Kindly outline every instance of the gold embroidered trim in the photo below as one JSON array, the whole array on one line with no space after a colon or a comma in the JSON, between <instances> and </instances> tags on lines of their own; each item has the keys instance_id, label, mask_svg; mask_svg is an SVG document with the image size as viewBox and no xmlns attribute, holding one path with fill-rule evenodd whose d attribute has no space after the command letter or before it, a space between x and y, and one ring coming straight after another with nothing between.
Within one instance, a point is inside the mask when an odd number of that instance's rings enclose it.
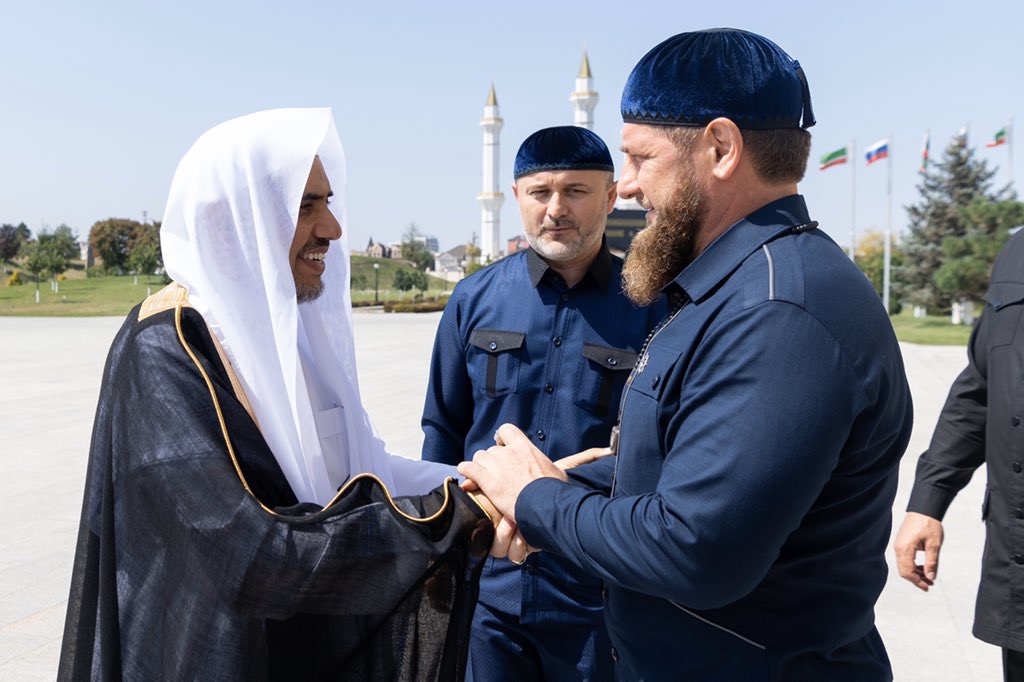
<instances>
[{"instance_id":1,"label":"gold embroidered trim","mask_svg":"<svg viewBox=\"0 0 1024 682\"><path fill-rule=\"evenodd\" d=\"M178 298L175 307L175 326L179 341L195 365L207 386L218 420L228 453L237 475L247 493L255 500L264 511L273 516L280 515L261 502L252 491L242 471L236 454L232 444L224 416L212 382L199 360L185 339L183 334L181 322L183 309L189 304L182 298ZM444 497L441 507L434 514L422 518L409 515L397 507L388 488L375 474L362 473L349 479L321 511L328 509L358 481L367 478L376 481L384 492L388 502L397 513L408 520L418 523L428 523L440 517L451 503L451 495L447 483L455 479L447 477L444 483Z\"/></svg>"},{"instance_id":2,"label":"gold embroidered trim","mask_svg":"<svg viewBox=\"0 0 1024 682\"><path fill-rule=\"evenodd\" d=\"M187 305L187 290L175 281L146 298L141 305L137 321L141 321L160 312L171 309L180 303Z\"/></svg>"}]
</instances>

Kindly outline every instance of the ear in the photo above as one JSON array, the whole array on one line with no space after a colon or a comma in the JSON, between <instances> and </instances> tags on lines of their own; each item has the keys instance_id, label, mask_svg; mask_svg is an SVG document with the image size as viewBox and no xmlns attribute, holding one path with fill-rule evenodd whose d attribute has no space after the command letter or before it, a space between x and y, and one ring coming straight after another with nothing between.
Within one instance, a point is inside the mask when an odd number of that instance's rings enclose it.
<instances>
[{"instance_id":1,"label":"ear","mask_svg":"<svg viewBox=\"0 0 1024 682\"><path fill-rule=\"evenodd\" d=\"M612 181L609 186L607 193L607 203L606 210L609 215L612 212L617 198L617 181Z\"/></svg>"},{"instance_id":2,"label":"ear","mask_svg":"<svg viewBox=\"0 0 1024 682\"><path fill-rule=\"evenodd\" d=\"M512 192L514 197L518 202L518 186L517 182L513 182L512 185Z\"/></svg>"},{"instance_id":3,"label":"ear","mask_svg":"<svg viewBox=\"0 0 1024 682\"><path fill-rule=\"evenodd\" d=\"M716 179L724 181L729 180L736 171L743 156L744 145L741 131L735 123L727 118L720 117L710 122L702 133L711 166L711 173Z\"/></svg>"}]
</instances>

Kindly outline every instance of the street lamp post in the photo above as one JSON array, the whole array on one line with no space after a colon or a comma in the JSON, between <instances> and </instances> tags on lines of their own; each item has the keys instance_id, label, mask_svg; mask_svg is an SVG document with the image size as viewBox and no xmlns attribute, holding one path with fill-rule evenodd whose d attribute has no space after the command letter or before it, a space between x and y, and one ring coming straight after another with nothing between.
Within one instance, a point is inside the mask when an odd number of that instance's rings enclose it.
<instances>
[{"instance_id":1,"label":"street lamp post","mask_svg":"<svg viewBox=\"0 0 1024 682\"><path fill-rule=\"evenodd\" d=\"M374 302L376 305L379 301L378 293L379 291L379 274L380 266L379 262L374 262L373 266L375 273L375 293Z\"/></svg>"}]
</instances>

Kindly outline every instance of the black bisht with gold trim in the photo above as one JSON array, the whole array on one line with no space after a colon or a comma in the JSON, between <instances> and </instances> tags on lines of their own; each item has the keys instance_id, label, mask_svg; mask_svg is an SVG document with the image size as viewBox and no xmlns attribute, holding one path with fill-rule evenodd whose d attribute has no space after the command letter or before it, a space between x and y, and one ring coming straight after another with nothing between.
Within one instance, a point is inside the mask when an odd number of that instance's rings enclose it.
<instances>
[{"instance_id":1,"label":"black bisht with gold trim","mask_svg":"<svg viewBox=\"0 0 1024 682\"><path fill-rule=\"evenodd\" d=\"M58 679L203 680L447 680L462 679L481 557L490 544L492 525L482 510L451 481L425 496L392 499L376 477L356 476L326 509L298 503L257 427L232 387L231 377L200 314L178 305L146 316L134 309L117 335L106 364L95 422Z\"/></svg>"}]
</instances>

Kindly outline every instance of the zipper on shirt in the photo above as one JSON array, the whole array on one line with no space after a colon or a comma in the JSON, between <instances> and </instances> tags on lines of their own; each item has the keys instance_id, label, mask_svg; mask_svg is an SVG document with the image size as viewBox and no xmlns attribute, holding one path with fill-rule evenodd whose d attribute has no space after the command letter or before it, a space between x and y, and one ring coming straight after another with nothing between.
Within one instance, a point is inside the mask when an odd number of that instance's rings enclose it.
<instances>
[{"instance_id":1,"label":"zipper on shirt","mask_svg":"<svg viewBox=\"0 0 1024 682\"><path fill-rule=\"evenodd\" d=\"M660 332L670 324L690 300L685 294L683 298L669 315L651 330L643 344L637 362L626 381L620 400L617 422L612 428L609 446L613 455L618 455L619 435L626 400L632 383L637 375L645 369L648 359L649 346ZM612 482L611 495L614 496L617 480L617 472L619 460L617 458Z\"/></svg>"}]
</instances>

